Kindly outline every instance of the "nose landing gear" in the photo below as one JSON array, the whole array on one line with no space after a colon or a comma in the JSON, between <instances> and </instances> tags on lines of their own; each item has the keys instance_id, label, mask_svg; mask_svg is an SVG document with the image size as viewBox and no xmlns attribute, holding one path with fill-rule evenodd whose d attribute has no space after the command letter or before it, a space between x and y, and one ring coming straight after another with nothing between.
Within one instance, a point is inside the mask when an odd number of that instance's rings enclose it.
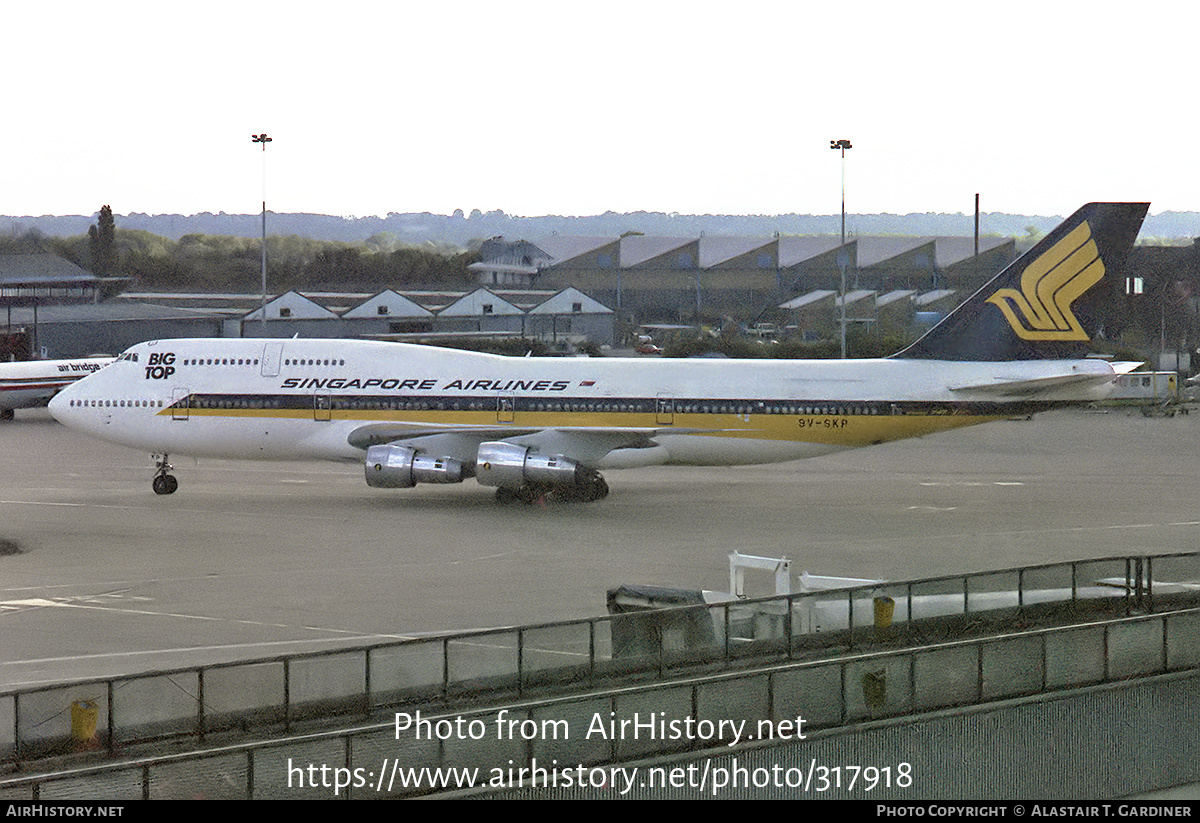
<instances>
[{"instance_id":1,"label":"nose landing gear","mask_svg":"<svg viewBox=\"0 0 1200 823\"><path fill-rule=\"evenodd\" d=\"M156 495L172 495L178 488L178 480L172 475L168 473L174 468L168 461L168 455L164 454L160 456L152 455L156 462L156 473L152 481L152 488Z\"/></svg>"}]
</instances>

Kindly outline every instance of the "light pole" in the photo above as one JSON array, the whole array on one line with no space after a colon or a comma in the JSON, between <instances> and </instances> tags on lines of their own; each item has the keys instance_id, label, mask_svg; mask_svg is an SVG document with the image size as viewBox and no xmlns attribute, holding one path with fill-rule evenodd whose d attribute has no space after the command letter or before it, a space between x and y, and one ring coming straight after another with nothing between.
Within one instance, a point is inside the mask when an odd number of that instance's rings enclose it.
<instances>
[{"instance_id":1,"label":"light pole","mask_svg":"<svg viewBox=\"0 0 1200 823\"><path fill-rule=\"evenodd\" d=\"M263 149L263 301L259 308L259 312L263 317L263 337L266 337L266 145L272 141L265 133L259 134L250 134L251 143L263 143Z\"/></svg>"},{"instance_id":2,"label":"light pole","mask_svg":"<svg viewBox=\"0 0 1200 823\"><path fill-rule=\"evenodd\" d=\"M830 149L839 150L841 155L841 236L839 253L837 258L841 277L841 328L840 332L841 358L845 359L847 355L846 338L846 274L847 256L844 250L845 238L845 151L853 147L849 139L830 140Z\"/></svg>"}]
</instances>

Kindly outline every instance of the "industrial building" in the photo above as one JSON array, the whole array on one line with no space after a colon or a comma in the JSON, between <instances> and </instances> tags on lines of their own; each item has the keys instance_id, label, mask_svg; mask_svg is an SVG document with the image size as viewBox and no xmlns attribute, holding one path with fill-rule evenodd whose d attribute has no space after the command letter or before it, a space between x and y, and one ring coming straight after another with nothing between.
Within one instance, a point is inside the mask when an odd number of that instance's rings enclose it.
<instances>
[{"instance_id":1,"label":"industrial building","mask_svg":"<svg viewBox=\"0 0 1200 823\"><path fill-rule=\"evenodd\" d=\"M728 325L769 321L783 337L812 341L836 338L841 320L844 291L846 323L886 336L911 337L941 318L1019 254L1013 239L960 237L856 236L842 242L830 236L663 237L629 234L619 237L552 236L535 240L493 238L481 244L481 260L470 266L480 286L475 290L384 290L374 293L290 291L268 296L263 322L262 295L129 292L110 298L126 283L97 277L53 254L0 255L0 297L5 309L4 357L69 357L119 350L146 339L189 336L356 337L429 340L449 336L522 336L559 345L625 345L646 324ZM1191 373L1190 355L1200 343L1197 297L1200 293L1200 253L1192 247L1136 247L1127 266L1125 295L1115 295L1107 336L1158 358L1160 367Z\"/></svg>"}]
</instances>

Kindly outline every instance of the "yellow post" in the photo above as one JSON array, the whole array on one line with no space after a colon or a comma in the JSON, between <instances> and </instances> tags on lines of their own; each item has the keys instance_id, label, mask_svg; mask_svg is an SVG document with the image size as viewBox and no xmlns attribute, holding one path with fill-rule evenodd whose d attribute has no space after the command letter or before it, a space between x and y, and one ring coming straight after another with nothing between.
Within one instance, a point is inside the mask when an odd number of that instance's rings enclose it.
<instances>
[{"instance_id":1,"label":"yellow post","mask_svg":"<svg viewBox=\"0 0 1200 823\"><path fill-rule=\"evenodd\" d=\"M865 705L869 708L881 708L885 706L887 701L887 682L885 669L863 673L862 683Z\"/></svg>"},{"instance_id":2,"label":"yellow post","mask_svg":"<svg viewBox=\"0 0 1200 823\"><path fill-rule=\"evenodd\" d=\"M884 596L874 598L874 627L879 629L891 627L894 611L895 600L890 597Z\"/></svg>"},{"instance_id":3,"label":"yellow post","mask_svg":"<svg viewBox=\"0 0 1200 823\"><path fill-rule=\"evenodd\" d=\"M98 704L92 700L74 701L71 705L71 736L74 741L85 742L93 740L96 736L98 716Z\"/></svg>"}]
</instances>

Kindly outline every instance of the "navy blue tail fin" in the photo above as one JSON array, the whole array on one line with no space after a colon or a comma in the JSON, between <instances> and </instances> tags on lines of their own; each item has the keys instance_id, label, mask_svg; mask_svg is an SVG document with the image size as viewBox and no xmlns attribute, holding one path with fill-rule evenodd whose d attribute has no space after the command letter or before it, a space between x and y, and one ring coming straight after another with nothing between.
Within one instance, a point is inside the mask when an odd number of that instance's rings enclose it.
<instances>
[{"instance_id":1,"label":"navy blue tail fin","mask_svg":"<svg viewBox=\"0 0 1200 823\"><path fill-rule=\"evenodd\" d=\"M1077 211L908 348L893 356L900 358L979 361L1069 359L1084 357L1091 349L1090 342L1103 324L1105 305L1112 305L1120 275L1148 208L1148 203L1090 203Z\"/></svg>"}]
</instances>

